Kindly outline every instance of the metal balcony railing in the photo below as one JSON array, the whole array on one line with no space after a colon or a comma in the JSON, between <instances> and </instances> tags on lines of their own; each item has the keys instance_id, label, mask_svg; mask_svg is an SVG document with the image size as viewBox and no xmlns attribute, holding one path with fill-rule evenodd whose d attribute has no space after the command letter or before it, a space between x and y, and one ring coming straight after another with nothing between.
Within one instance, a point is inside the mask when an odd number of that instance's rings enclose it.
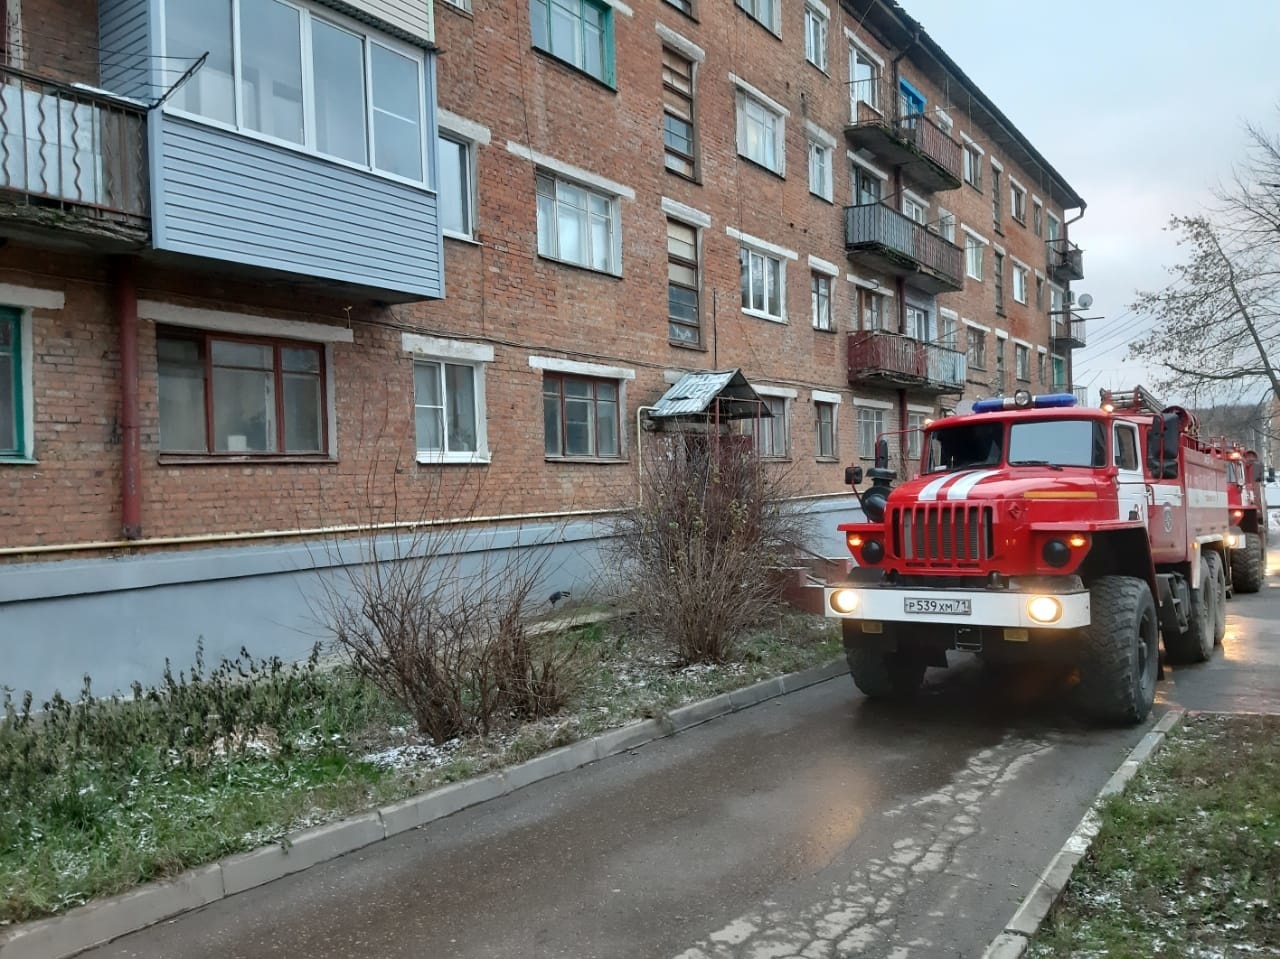
<instances>
[{"instance_id":1,"label":"metal balcony railing","mask_svg":"<svg viewBox=\"0 0 1280 959\"><path fill-rule=\"evenodd\" d=\"M1067 282L1084 279L1082 250L1075 244L1063 238L1047 241L1049 270L1051 277L1058 282Z\"/></svg>"},{"instance_id":2,"label":"metal balcony railing","mask_svg":"<svg viewBox=\"0 0 1280 959\"><path fill-rule=\"evenodd\" d=\"M100 93L40 77L6 66L0 66L0 191L75 207L97 216L143 222L149 215L144 107Z\"/></svg>"},{"instance_id":3,"label":"metal balcony railing","mask_svg":"<svg viewBox=\"0 0 1280 959\"><path fill-rule=\"evenodd\" d=\"M1052 334L1053 339L1059 342L1060 346L1077 349L1084 348L1087 344L1085 326L1085 321L1080 318L1068 318L1060 316L1053 317Z\"/></svg>"},{"instance_id":4,"label":"metal balcony railing","mask_svg":"<svg viewBox=\"0 0 1280 959\"><path fill-rule=\"evenodd\" d=\"M876 380L938 392L962 391L966 378L966 357L959 351L935 344L925 343L903 335L879 331L850 333L848 342L849 376L851 383Z\"/></svg>"},{"instance_id":5,"label":"metal balcony railing","mask_svg":"<svg viewBox=\"0 0 1280 959\"><path fill-rule=\"evenodd\" d=\"M846 249L851 252L866 251L895 262L898 267L921 273L930 280L926 285L933 292L962 289L964 252L959 247L927 229L921 224L883 204L866 204L844 208Z\"/></svg>"},{"instance_id":6,"label":"metal balcony railing","mask_svg":"<svg viewBox=\"0 0 1280 959\"><path fill-rule=\"evenodd\" d=\"M962 181L962 147L924 113L917 111L912 103L893 87L888 76L877 76L850 82L850 122L847 135L860 142L868 132L876 132L897 142L896 148L887 143L865 143L873 152L884 153L892 163L907 166L907 172L930 190L958 189Z\"/></svg>"}]
</instances>

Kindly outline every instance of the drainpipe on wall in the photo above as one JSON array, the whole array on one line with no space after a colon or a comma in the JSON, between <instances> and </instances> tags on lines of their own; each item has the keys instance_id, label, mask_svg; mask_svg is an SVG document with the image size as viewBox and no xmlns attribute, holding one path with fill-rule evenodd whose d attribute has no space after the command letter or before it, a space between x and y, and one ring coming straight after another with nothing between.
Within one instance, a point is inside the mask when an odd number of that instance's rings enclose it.
<instances>
[{"instance_id":1,"label":"drainpipe on wall","mask_svg":"<svg viewBox=\"0 0 1280 959\"><path fill-rule=\"evenodd\" d=\"M0 7L3 7L5 47L3 53L9 66L19 69L24 69L26 64L23 40L21 0L0 0Z\"/></svg>"},{"instance_id":2,"label":"drainpipe on wall","mask_svg":"<svg viewBox=\"0 0 1280 959\"><path fill-rule=\"evenodd\" d=\"M1063 242L1069 242L1069 232L1067 228L1072 224L1079 221L1085 214L1088 204L1081 198L1078 214L1063 222ZM1067 381L1073 393L1076 385L1074 378L1074 349L1066 350L1066 373ZM1070 296L1070 287L1068 283L1064 296ZM1072 317L1068 313L1068 323Z\"/></svg>"},{"instance_id":3,"label":"drainpipe on wall","mask_svg":"<svg viewBox=\"0 0 1280 959\"><path fill-rule=\"evenodd\" d=\"M119 325L120 351L122 460L121 469L122 511L122 535L127 541L142 538L141 467L138 385L139 376L138 351L138 321L135 264L131 257L119 257L114 262L114 288L115 308Z\"/></svg>"}]
</instances>

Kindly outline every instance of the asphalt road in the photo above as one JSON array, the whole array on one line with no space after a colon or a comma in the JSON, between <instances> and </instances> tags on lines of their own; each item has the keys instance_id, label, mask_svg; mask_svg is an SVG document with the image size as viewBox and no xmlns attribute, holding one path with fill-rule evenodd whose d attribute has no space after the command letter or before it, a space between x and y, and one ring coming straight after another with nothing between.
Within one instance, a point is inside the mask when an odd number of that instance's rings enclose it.
<instances>
[{"instance_id":1,"label":"asphalt road","mask_svg":"<svg viewBox=\"0 0 1280 959\"><path fill-rule=\"evenodd\" d=\"M873 956L893 959L978 956L1004 923L1105 782L1146 729L1100 730L1079 725L1047 678L1026 673L1013 685L999 685L970 660L948 671L931 671L925 695L910 709L869 704L843 677L551 780L87 953L94 957L323 957L691 959ZM1231 600L1227 641L1210 664L1167 671L1153 719L1170 706L1280 712L1280 598L1272 579L1261 594Z\"/></svg>"}]
</instances>

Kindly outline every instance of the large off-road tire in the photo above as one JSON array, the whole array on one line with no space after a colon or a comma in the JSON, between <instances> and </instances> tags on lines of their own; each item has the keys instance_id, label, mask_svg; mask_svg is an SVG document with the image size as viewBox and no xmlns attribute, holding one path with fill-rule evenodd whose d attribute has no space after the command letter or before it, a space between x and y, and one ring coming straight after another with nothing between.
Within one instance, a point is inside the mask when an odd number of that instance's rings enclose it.
<instances>
[{"instance_id":1,"label":"large off-road tire","mask_svg":"<svg viewBox=\"0 0 1280 959\"><path fill-rule=\"evenodd\" d=\"M1147 582L1134 577L1108 576L1095 581L1091 587L1091 624L1083 630L1083 656L1080 687L1082 706L1092 718L1103 723L1136 724L1146 718L1153 704L1158 666L1159 627L1156 606Z\"/></svg>"},{"instance_id":2,"label":"large off-road tire","mask_svg":"<svg viewBox=\"0 0 1280 959\"><path fill-rule=\"evenodd\" d=\"M1226 576L1225 567L1222 556L1215 552L1210 552L1206 556L1210 569L1215 589L1214 624L1213 636L1215 645L1220 645L1225 636L1226 630Z\"/></svg>"},{"instance_id":3,"label":"large off-road tire","mask_svg":"<svg viewBox=\"0 0 1280 959\"><path fill-rule=\"evenodd\" d=\"M855 685L869 698L880 699L906 700L912 697L923 682L926 666L923 660L904 651L890 652L846 646L846 655Z\"/></svg>"},{"instance_id":4,"label":"large off-road tire","mask_svg":"<svg viewBox=\"0 0 1280 959\"><path fill-rule=\"evenodd\" d=\"M1259 591L1262 585L1264 573L1264 551L1261 537L1255 533L1244 533L1241 547L1231 551L1231 566L1233 586L1234 591L1241 593L1254 593Z\"/></svg>"},{"instance_id":5,"label":"large off-road tire","mask_svg":"<svg viewBox=\"0 0 1280 959\"><path fill-rule=\"evenodd\" d=\"M1207 661L1212 655L1215 644L1214 638L1217 591L1217 580L1212 574L1206 556L1202 554L1200 561L1200 588L1190 590L1190 607L1187 618L1189 627L1180 635L1168 630L1163 640L1170 662L1177 664L1197 663Z\"/></svg>"}]
</instances>

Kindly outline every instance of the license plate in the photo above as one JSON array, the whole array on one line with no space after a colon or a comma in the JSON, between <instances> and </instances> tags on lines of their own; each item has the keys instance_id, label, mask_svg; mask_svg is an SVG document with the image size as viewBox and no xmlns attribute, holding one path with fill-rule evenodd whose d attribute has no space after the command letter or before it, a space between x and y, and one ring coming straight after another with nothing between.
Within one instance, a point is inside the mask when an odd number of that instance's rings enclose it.
<instances>
[{"instance_id":1,"label":"license plate","mask_svg":"<svg viewBox=\"0 0 1280 959\"><path fill-rule=\"evenodd\" d=\"M919 598L904 598L905 614L933 614L972 615L971 599L941 599Z\"/></svg>"}]
</instances>

